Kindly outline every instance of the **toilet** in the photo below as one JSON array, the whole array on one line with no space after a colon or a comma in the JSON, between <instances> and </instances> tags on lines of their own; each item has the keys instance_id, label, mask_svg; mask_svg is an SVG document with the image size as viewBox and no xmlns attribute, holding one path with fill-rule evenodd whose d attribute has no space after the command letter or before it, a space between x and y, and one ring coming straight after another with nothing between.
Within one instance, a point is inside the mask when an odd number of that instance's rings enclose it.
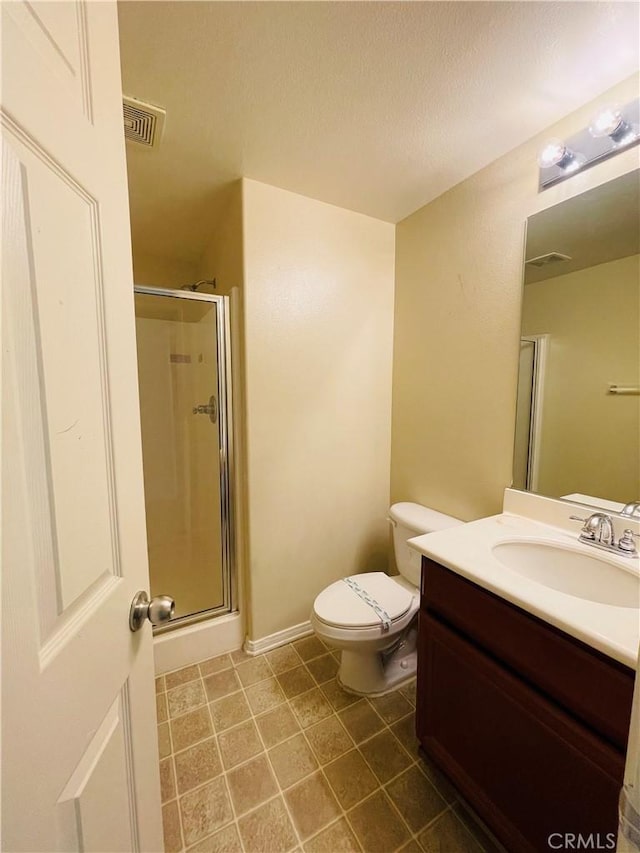
<instances>
[{"instance_id":1,"label":"toilet","mask_svg":"<svg viewBox=\"0 0 640 853\"><path fill-rule=\"evenodd\" d=\"M412 502L401 502L390 506L388 518L393 527L393 540L398 576L390 576L383 572L361 573L344 578L331 584L316 597L310 619L315 632L328 646L342 650L338 680L347 691L363 695L382 695L415 675L417 656L416 648L421 572L421 556L407 545L407 540L426 533L434 532L462 524L460 520Z\"/></svg>"}]
</instances>

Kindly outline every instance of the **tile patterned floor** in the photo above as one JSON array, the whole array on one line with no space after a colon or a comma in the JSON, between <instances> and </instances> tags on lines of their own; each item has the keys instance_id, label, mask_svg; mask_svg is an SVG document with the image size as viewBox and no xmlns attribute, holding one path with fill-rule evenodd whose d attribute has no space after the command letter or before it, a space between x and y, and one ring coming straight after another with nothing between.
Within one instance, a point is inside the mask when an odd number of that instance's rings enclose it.
<instances>
[{"instance_id":1,"label":"tile patterned floor","mask_svg":"<svg viewBox=\"0 0 640 853\"><path fill-rule=\"evenodd\" d=\"M337 658L314 635L254 658L241 651L218 657L163 675L156 680L165 853L187 850L191 853L365 853L480 853L497 849L466 812L449 783L418 755L414 729L415 683L377 699L363 699L344 692L336 681Z\"/></svg>"}]
</instances>

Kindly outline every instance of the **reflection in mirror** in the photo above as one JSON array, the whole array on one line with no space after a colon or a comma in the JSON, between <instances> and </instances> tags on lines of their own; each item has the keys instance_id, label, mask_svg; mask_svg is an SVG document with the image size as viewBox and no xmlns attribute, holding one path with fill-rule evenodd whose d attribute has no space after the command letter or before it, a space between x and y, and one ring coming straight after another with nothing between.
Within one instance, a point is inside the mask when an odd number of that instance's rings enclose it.
<instances>
[{"instance_id":1,"label":"reflection in mirror","mask_svg":"<svg viewBox=\"0 0 640 853\"><path fill-rule=\"evenodd\" d=\"M556 497L573 495L590 496L626 504L640 496L640 174L637 170L535 215L528 219L524 274L524 286L514 462L514 487Z\"/></svg>"}]
</instances>

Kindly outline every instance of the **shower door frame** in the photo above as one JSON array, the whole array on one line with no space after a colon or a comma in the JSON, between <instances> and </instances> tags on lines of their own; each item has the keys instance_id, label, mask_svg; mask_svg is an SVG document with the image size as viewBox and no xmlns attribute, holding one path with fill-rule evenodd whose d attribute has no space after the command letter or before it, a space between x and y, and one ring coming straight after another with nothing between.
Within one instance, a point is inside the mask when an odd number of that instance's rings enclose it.
<instances>
[{"instance_id":1,"label":"shower door frame","mask_svg":"<svg viewBox=\"0 0 640 853\"><path fill-rule=\"evenodd\" d=\"M217 338L217 375L219 456L220 482L222 577L223 605L180 617L159 628L153 627L153 634L157 635L237 611L236 538L234 505L235 491L235 478L233 428L232 367L230 331L230 300L228 296L134 284L134 294L207 302L215 305Z\"/></svg>"}]
</instances>

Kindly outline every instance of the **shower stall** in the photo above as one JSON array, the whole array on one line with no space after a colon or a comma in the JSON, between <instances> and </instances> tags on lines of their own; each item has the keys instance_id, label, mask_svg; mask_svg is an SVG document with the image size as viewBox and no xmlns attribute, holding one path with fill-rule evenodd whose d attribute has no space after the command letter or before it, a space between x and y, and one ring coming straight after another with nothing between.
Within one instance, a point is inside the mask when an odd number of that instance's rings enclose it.
<instances>
[{"instance_id":1,"label":"shower stall","mask_svg":"<svg viewBox=\"0 0 640 853\"><path fill-rule=\"evenodd\" d=\"M230 613L237 608L233 503L233 452L232 399L228 296L203 294L191 289L178 290L135 286L135 306L145 497L151 595L168 594L175 599L175 617L169 625L154 631L165 632ZM205 647L200 657L208 656Z\"/></svg>"}]
</instances>

